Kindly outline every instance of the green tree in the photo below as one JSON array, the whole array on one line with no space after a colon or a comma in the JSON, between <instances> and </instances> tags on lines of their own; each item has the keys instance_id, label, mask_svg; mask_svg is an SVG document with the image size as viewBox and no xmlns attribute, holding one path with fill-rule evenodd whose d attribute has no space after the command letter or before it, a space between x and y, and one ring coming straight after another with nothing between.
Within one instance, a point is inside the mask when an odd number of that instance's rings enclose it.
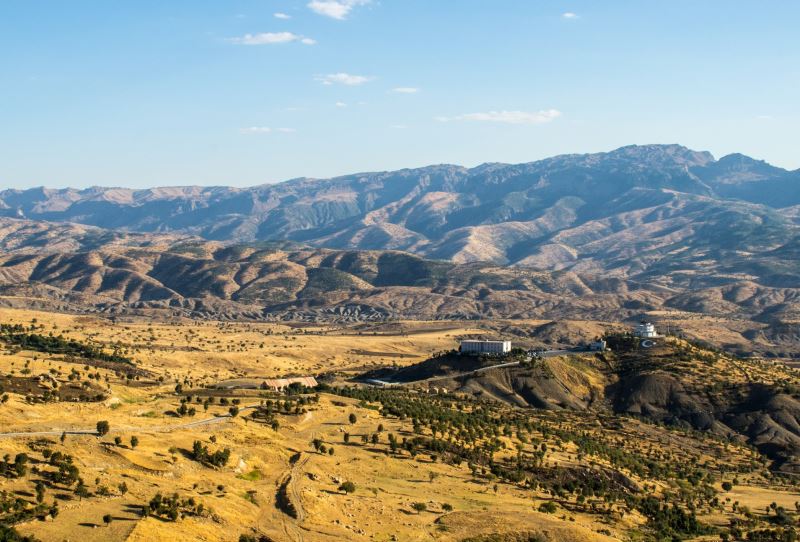
<instances>
[{"instance_id":1,"label":"green tree","mask_svg":"<svg viewBox=\"0 0 800 542\"><path fill-rule=\"evenodd\" d=\"M550 514L555 513L557 509L556 505L552 501L548 501L540 504L537 511Z\"/></svg>"},{"instance_id":2,"label":"green tree","mask_svg":"<svg viewBox=\"0 0 800 542\"><path fill-rule=\"evenodd\" d=\"M345 481L340 485L338 489L346 494L354 493L356 490L356 486L353 482L349 481Z\"/></svg>"},{"instance_id":3,"label":"green tree","mask_svg":"<svg viewBox=\"0 0 800 542\"><path fill-rule=\"evenodd\" d=\"M27 471L28 456L24 453L20 453L15 456L14 463L14 470L18 478L25 475Z\"/></svg>"},{"instance_id":4,"label":"green tree","mask_svg":"<svg viewBox=\"0 0 800 542\"><path fill-rule=\"evenodd\" d=\"M101 437L107 435L110 430L110 425L108 421L98 421L96 425L96 429L97 435Z\"/></svg>"},{"instance_id":5,"label":"green tree","mask_svg":"<svg viewBox=\"0 0 800 542\"><path fill-rule=\"evenodd\" d=\"M82 479L79 479L77 485L75 489L75 493L79 498L80 502L84 498L88 498L90 494L87 487Z\"/></svg>"},{"instance_id":6,"label":"green tree","mask_svg":"<svg viewBox=\"0 0 800 542\"><path fill-rule=\"evenodd\" d=\"M41 504L44 500L45 494L45 486L41 481L37 481L35 486L36 498L37 503Z\"/></svg>"}]
</instances>

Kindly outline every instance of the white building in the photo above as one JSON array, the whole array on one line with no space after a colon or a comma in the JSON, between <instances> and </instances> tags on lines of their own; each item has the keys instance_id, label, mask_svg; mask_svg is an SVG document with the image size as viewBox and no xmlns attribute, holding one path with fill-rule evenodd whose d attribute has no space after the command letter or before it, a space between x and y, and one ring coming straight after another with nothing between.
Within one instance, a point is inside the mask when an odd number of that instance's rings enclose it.
<instances>
[{"instance_id":1,"label":"white building","mask_svg":"<svg viewBox=\"0 0 800 542\"><path fill-rule=\"evenodd\" d=\"M312 388L317 386L318 384L314 377L293 377L289 378L268 379L261 383L261 389L269 389L275 391L281 391L293 384L299 384L302 386Z\"/></svg>"},{"instance_id":2,"label":"white building","mask_svg":"<svg viewBox=\"0 0 800 542\"><path fill-rule=\"evenodd\" d=\"M637 337L644 338L654 338L659 337L653 324L648 322L641 322L635 329L634 333Z\"/></svg>"},{"instance_id":3,"label":"white building","mask_svg":"<svg viewBox=\"0 0 800 542\"><path fill-rule=\"evenodd\" d=\"M600 340L590 342L589 345L589 350L592 351L605 351L607 348L607 342L604 340L600 339Z\"/></svg>"},{"instance_id":4,"label":"white building","mask_svg":"<svg viewBox=\"0 0 800 542\"><path fill-rule=\"evenodd\" d=\"M477 340L461 340L460 352L465 353L475 353L498 354L503 354L511 352L511 341L499 341Z\"/></svg>"}]
</instances>

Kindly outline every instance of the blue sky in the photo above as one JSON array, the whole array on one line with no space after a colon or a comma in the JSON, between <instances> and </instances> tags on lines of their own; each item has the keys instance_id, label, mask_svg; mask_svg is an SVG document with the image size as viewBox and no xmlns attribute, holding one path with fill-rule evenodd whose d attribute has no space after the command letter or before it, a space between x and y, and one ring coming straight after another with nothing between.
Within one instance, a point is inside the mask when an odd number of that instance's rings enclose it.
<instances>
[{"instance_id":1,"label":"blue sky","mask_svg":"<svg viewBox=\"0 0 800 542\"><path fill-rule=\"evenodd\" d=\"M629 144L676 142L720 156L739 151L786 168L800 168L800 40L797 36L800 2L686 1L382 0L194 0L78 1L2 0L0 12L0 187L112 185L138 187L186 184L253 185L301 176L324 177L360 171L394 169L438 163L526 162L556 154L603 151Z\"/></svg>"}]
</instances>

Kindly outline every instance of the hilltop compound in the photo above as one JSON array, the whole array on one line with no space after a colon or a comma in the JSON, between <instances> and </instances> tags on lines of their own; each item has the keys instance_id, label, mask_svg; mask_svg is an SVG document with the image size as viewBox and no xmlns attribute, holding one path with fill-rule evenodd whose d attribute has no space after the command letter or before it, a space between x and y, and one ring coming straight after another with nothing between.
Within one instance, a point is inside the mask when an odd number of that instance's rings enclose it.
<instances>
[{"instance_id":1,"label":"hilltop compound","mask_svg":"<svg viewBox=\"0 0 800 542\"><path fill-rule=\"evenodd\" d=\"M508 354L511 350L511 341L469 340L462 340L460 344L460 352L465 353L488 354Z\"/></svg>"}]
</instances>

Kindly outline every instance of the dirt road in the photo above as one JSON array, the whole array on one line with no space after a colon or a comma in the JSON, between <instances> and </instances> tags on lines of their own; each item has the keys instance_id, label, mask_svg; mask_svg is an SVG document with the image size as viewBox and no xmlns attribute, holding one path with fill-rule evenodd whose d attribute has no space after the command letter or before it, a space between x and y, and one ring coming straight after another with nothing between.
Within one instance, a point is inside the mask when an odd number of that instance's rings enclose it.
<instances>
[{"instance_id":1,"label":"dirt road","mask_svg":"<svg viewBox=\"0 0 800 542\"><path fill-rule=\"evenodd\" d=\"M178 424L162 426L138 427L111 427L109 434L122 434L134 432L140 433L155 432L169 432L226 422L233 418L230 414L226 414L220 416ZM97 429L67 429L63 428L40 431L21 431L0 433L0 438L18 438L52 436L71 435L80 435L97 436ZM240 412L255 408L259 405L251 405L240 408Z\"/></svg>"}]
</instances>

